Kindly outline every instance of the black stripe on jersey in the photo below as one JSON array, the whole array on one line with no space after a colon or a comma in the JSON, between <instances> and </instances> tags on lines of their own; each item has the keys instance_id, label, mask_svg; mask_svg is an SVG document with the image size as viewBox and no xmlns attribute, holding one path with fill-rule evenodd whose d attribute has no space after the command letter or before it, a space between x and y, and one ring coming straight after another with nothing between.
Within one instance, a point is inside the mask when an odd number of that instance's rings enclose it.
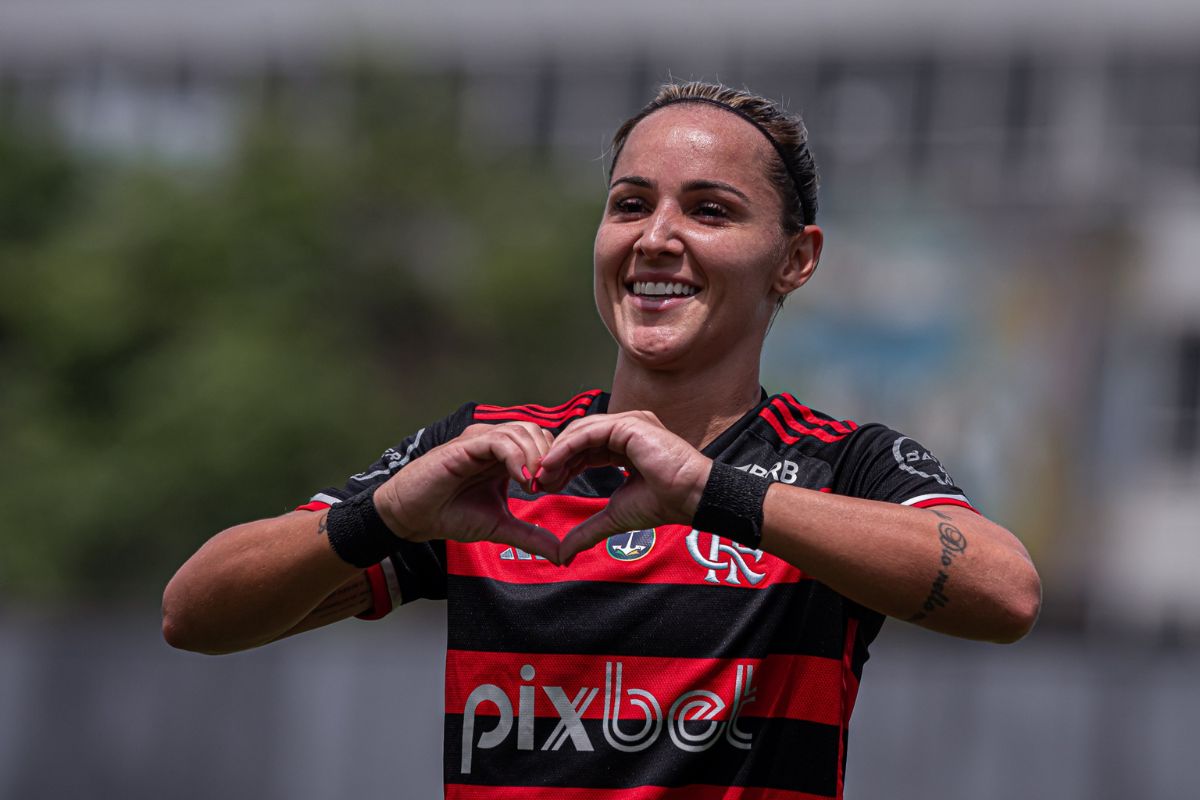
<instances>
[{"instance_id":1,"label":"black stripe on jersey","mask_svg":"<svg viewBox=\"0 0 1200 800\"><path fill-rule=\"evenodd\" d=\"M451 649L491 652L510 652L515 629L527 651L557 654L650 656L688 658L760 658L772 653L842 659L845 645L844 599L819 582L808 580L755 590L699 585L571 581L552 584L513 584L480 577L448 575L448 645ZM616 619L596 614L597 608L629 608L629 614Z\"/></svg>"},{"instance_id":2,"label":"black stripe on jersey","mask_svg":"<svg viewBox=\"0 0 1200 800\"><path fill-rule=\"evenodd\" d=\"M402 541L390 557L396 574L402 605L418 599L442 600L446 598L446 543L443 539L418 543Z\"/></svg>"},{"instance_id":3,"label":"black stripe on jersey","mask_svg":"<svg viewBox=\"0 0 1200 800\"><path fill-rule=\"evenodd\" d=\"M795 720L740 717L737 728L752 736L750 750L736 749L721 736L702 756L679 749L669 736L667 719L656 740L643 751L629 753L616 751L605 739L602 719L581 720L593 750L577 751L571 739L564 740L558 750L542 750L559 722L557 717L535 718L532 750L517 750L518 721L514 719L509 735L493 748L481 749L477 746L481 733L495 729L498 717L475 714L470 773L462 775L463 715L447 715L445 726L445 782L500 786L538 785L581 788L614 789L646 785L676 787L697 784L764 787L831 797L836 796L840 727ZM686 730L702 736L709 722L686 722ZM621 727L635 730L640 724L635 720L624 720ZM598 700L604 702L602 686Z\"/></svg>"}]
</instances>

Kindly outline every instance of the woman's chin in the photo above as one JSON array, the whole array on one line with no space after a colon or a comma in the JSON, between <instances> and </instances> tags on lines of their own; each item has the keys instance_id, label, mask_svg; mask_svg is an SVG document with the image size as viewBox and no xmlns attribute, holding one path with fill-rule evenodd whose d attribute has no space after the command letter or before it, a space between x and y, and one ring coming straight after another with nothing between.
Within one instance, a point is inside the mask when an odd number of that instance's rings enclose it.
<instances>
[{"instance_id":1,"label":"woman's chin","mask_svg":"<svg viewBox=\"0 0 1200 800\"><path fill-rule=\"evenodd\" d=\"M640 337L622 344L622 354L627 361L647 369L668 369L686 362L695 349L694 344L676 337L652 336L654 337Z\"/></svg>"}]
</instances>

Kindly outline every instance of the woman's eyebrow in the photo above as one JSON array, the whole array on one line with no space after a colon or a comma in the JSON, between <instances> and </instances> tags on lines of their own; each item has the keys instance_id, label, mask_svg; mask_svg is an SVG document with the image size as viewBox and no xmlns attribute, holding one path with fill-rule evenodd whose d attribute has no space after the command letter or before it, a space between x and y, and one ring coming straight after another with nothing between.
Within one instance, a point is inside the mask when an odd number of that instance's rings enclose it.
<instances>
[{"instance_id":1,"label":"woman's eyebrow","mask_svg":"<svg viewBox=\"0 0 1200 800\"><path fill-rule=\"evenodd\" d=\"M613 180L610 185L610 190L620 184L630 184L642 188L655 188L654 182L647 178L636 175L628 175Z\"/></svg>"},{"instance_id":2,"label":"woman's eyebrow","mask_svg":"<svg viewBox=\"0 0 1200 800\"><path fill-rule=\"evenodd\" d=\"M686 183L682 188L686 192L717 189L728 192L738 197L747 203L751 202L750 198L742 191L730 184L720 181L705 179L697 179ZM614 179L610 185L610 190L618 185L628 184L642 188L652 189L657 188L653 180L637 175L630 175Z\"/></svg>"},{"instance_id":3,"label":"woman's eyebrow","mask_svg":"<svg viewBox=\"0 0 1200 800\"><path fill-rule=\"evenodd\" d=\"M712 189L728 192L738 197L748 204L751 202L750 198L742 191L730 184L721 181L700 179L689 182L683 185L684 192Z\"/></svg>"}]
</instances>

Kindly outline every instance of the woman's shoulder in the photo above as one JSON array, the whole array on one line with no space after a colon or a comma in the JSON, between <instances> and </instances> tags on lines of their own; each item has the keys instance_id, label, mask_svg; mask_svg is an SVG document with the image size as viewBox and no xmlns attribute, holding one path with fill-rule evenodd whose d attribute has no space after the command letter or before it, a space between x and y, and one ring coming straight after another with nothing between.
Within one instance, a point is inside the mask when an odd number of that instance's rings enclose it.
<instances>
[{"instance_id":1,"label":"woman's shoulder","mask_svg":"<svg viewBox=\"0 0 1200 800\"><path fill-rule=\"evenodd\" d=\"M761 403L757 417L785 444L794 444L807 439L832 444L853 436L862 429L874 429L876 424L861 424L851 419L844 419L815 409L801 402L790 393L783 392L768 397Z\"/></svg>"},{"instance_id":2,"label":"woman's shoulder","mask_svg":"<svg viewBox=\"0 0 1200 800\"><path fill-rule=\"evenodd\" d=\"M830 415L808 407L787 392L766 398L759 415L766 434L788 451L828 463L831 481L830 490L838 494L916 505L953 504L973 508L963 491L929 449L910 436L880 422L859 422Z\"/></svg>"}]
</instances>

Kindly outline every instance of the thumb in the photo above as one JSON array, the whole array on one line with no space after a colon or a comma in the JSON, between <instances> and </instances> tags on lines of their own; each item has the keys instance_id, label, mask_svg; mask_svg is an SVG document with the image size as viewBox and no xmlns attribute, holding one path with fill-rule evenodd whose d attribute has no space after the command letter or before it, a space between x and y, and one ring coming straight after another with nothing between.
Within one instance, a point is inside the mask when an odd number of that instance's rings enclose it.
<instances>
[{"instance_id":1,"label":"thumb","mask_svg":"<svg viewBox=\"0 0 1200 800\"><path fill-rule=\"evenodd\" d=\"M577 554L594 546L600 542L615 534L624 532L627 528L616 521L608 506L584 520L569 531L559 546L558 557L562 566L568 566Z\"/></svg>"},{"instance_id":2,"label":"thumb","mask_svg":"<svg viewBox=\"0 0 1200 800\"><path fill-rule=\"evenodd\" d=\"M559 540L547 530L507 515L497 523L489 540L515 546L526 552L544 557L552 563L557 565L561 564Z\"/></svg>"}]
</instances>

